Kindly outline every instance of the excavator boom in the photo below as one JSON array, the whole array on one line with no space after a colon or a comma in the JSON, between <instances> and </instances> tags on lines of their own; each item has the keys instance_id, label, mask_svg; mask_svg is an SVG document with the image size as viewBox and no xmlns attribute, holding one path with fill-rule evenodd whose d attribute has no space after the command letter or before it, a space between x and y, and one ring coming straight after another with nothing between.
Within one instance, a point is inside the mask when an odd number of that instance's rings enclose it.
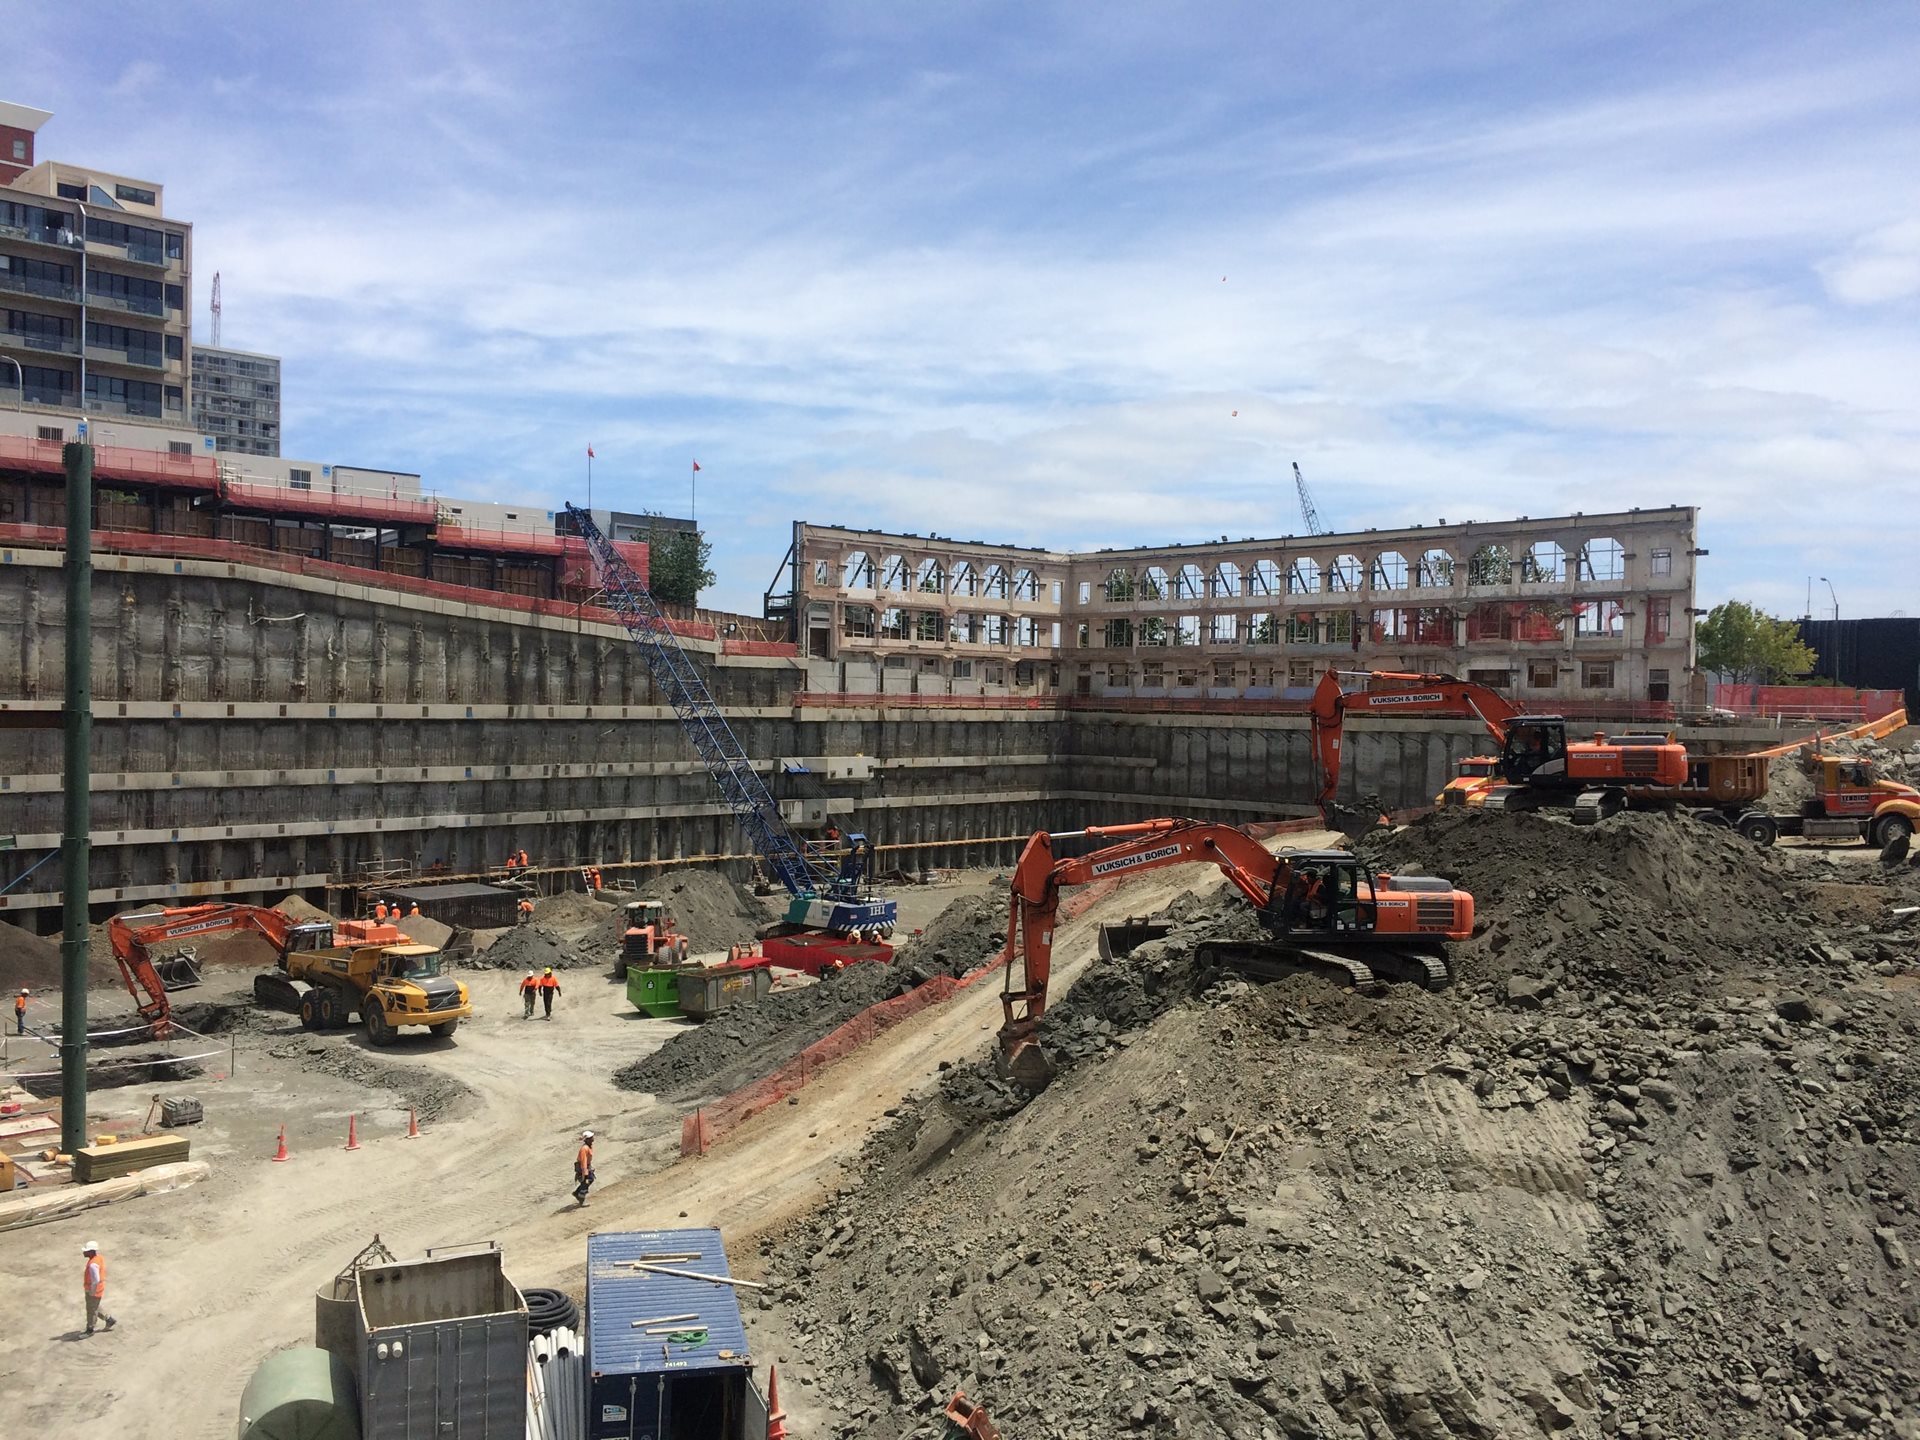
<instances>
[{"instance_id":1,"label":"excavator boom","mask_svg":"<svg viewBox=\"0 0 1920 1440\"><path fill-rule=\"evenodd\" d=\"M150 952L153 947L193 937L250 929L265 936L283 956L296 938L331 943L332 925L300 924L278 909L237 904L211 903L195 906L122 914L109 920L109 937L114 956L141 1018L153 1027L155 1038L166 1038L172 1030L172 1009L165 978Z\"/></svg>"},{"instance_id":2,"label":"excavator boom","mask_svg":"<svg viewBox=\"0 0 1920 1440\"><path fill-rule=\"evenodd\" d=\"M1345 851L1278 856L1236 827L1191 819L1156 820L1063 833L1034 832L1014 870L1003 964L1001 1069L1030 1088L1041 1088L1052 1072L1034 1039L1046 1009L1054 928L1063 888L1174 865L1205 862L1215 865L1257 912L1264 926L1285 938L1301 937L1303 948L1283 961L1295 969L1318 970L1355 983L1372 984L1366 967L1327 952L1387 941L1410 947L1468 938L1472 931L1473 898L1441 881L1397 882L1389 875L1361 876L1357 859ZM1110 839L1116 842L1081 856L1055 857L1057 840ZM1272 974L1282 958L1263 953L1261 974ZM1434 970L1421 965L1418 971L1431 979Z\"/></svg>"}]
</instances>

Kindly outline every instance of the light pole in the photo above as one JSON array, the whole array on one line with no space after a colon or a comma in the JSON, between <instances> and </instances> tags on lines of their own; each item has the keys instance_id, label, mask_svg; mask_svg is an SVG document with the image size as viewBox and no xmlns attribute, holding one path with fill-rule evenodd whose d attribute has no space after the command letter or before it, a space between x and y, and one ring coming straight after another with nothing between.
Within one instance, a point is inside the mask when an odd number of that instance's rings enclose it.
<instances>
[{"instance_id":1,"label":"light pole","mask_svg":"<svg viewBox=\"0 0 1920 1440\"><path fill-rule=\"evenodd\" d=\"M19 392L21 405L25 405L24 388L24 374L23 369L17 360L9 356L0 356L0 359L13 366L16 379L16 385Z\"/></svg>"}]
</instances>

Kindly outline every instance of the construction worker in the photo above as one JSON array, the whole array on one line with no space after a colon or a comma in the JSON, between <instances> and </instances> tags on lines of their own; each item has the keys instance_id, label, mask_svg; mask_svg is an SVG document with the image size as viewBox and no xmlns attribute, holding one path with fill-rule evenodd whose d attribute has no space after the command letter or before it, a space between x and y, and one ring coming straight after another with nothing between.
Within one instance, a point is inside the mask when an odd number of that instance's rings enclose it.
<instances>
[{"instance_id":1,"label":"construction worker","mask_svg":"<svg viewBox=\"0 0 1920 1440\"><path fill-rule=\"evenodd\" d=\"M523 848L518 851L518 863L520 868L525 869L530 867L530 859L527 851Z\"/></svg>"},{"instance_id":2,"label":"construction worker","mask_svg":"<svg viewBox=\"0 0 1920 1440\"><path fill-rule=\"evenodd\" d=\"M408 912L408 918L417 918L421 916L421 911L417 901L411 903Z\"/></svg>"},{"instance_id":3,"label":"construction worker","mask_svg":"<svg viewBox=\"0 0 1920 1440\"><path fill-rule=\"evenodd\" d=\"M25 1035L25 1016L28 1000L29 990L23 987L15 998L14 1003L14 1009L16 1020L16 1034Z\"/></svg>"},{"instance_id":4,"label":"construction worker","mask_svg":"<svg viewBox=\"0 0 1920 1440\"><path fill-rule=\"evenodd\" d=\"M377 903L374 914L376 921L383 923L389 919L389 910L383 898Z\"/></svg>"},{"instance_id":5,"label":"construction worker","mask_svg":"<svg viewBox=\"0 0 1920 1440\"><path fill-rule=\"evenodd\" d=\"M583 1206L587 1203L588 1192L596 1177L593 1166L593 1147L595 1136L591 1130L582 1130L579 1148L576 1155L574 1171L576 1183L572 1193L578 1205Z\"/></svg>"},{"instance_id":6,"label":"construction worker","mask_svg":"<svg viewBox=\"0 0 1920 1440\"><path fill-rule=\"evenodd\" d=\"M531 898L522 897L517 904L518 922L523 925L529 923L533 917L534 909L534 904Z\"/></svg>"},{"instance_id":7,"label":"construction worker","mask_svg":"<svg viewBox=\"0 0 1920 1440\"><path fill-rule=\"evenodd\" d=\"M519 987L524 1007L523 1018L532 1018L539 988L539 981L531 968Z\"/></svg>"},{"instance_id":8,"label":"construction worker","mask_svg":"<svg viewBox=\"0 0 1920 1440\"><path fill-rule=\"evenodd\" d=\"M592 867L591 874L591 882L593 892L597 893L601 891L603 887L602 882L602 873L599 867Z\"/></svg>"},{"instance_id":9,"label":"construction worker","mask_svg":"<svg viewBox=\"0 0 1920 1440\"><path fill-rule=\"evenodd\" d=\"M85 1261L83 1272L83 1287L85 1299L86 1322L85 1333L90 1336L95 1333L97 1322L104 1320L106 1329L110 1331L117 1323L115 1317L104 1313L102 1309L106 1283L106 1268L96 1242L88 1241L83 1246Z\"/></svg>"},{"instance_id":10,"label":"construction worker","mask_svg":"<svg viewBox=\"0 0 1920 1440\"><path fill-rule=\"evenodd\" d=\"M560 994L560 985L552 967L547 966L539 982L539 986L544 1008L544 1017L550 1021L553 1001Z\"/></svg>"}]
</instances>

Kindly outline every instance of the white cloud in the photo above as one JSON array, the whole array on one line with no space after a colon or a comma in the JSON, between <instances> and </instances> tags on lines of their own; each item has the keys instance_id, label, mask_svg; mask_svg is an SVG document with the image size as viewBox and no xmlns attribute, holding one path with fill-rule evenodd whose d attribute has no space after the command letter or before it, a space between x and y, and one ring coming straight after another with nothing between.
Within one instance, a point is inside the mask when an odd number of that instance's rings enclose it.
<instances>
[{"instance_id":1,"label":"white cloud","mask_svg":"<svg viewBox=\"0 0 1920 1440\"><path fill-rule=\"evenodd\" d=\"M1881 228L1863 237L1842 254L1821 263L1817 268L1828 290L1836 298L1849 305L1872 305L1905 299L1920 293L1920 218L1914 218Z\"/></svg>"}]
</instances>

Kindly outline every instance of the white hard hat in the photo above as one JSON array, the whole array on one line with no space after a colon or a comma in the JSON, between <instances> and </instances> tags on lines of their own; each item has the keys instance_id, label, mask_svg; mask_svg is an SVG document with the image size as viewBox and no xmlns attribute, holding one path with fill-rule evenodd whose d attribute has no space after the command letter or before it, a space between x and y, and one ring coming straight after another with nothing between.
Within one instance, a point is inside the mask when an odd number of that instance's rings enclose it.
<instances>
[{"instance_id":1,"label":"white hard hat","mask_svg":"<svg viewBox=\"0 0 1920 1440\"><path fill-rule=\"evenodd\" d=\"M590 1130L583 1130L582 1135L583 1140L591 1141L594 1137L594 1132Z\"/></svg>"},{"instance_id":2,"label":"white hard hat","mask_svg":"<svg viewBox=\"0 0 1920 1440\"><path fill-rule=\"evenodd\" d=\"M86 1241L82 1248L83 1254L97 1253L99 1247L96 1241Z\"/></svg>"}]
</instances>

